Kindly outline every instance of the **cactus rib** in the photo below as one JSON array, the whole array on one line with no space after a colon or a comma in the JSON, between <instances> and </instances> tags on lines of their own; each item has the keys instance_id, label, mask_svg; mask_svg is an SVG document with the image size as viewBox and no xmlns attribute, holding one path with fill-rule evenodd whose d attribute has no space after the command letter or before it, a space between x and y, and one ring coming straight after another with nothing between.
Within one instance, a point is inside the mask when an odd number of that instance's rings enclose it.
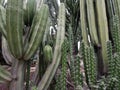
<instances>
[{"instance_id":1,"label":"cactus rib","mask_svg":"<svg viewBox=\"0 0 120 90\"><path fill-rule=\"evenodd\" d=\"M23 50L23 43L22 39L23 31L23 10L22 3L23 5L23 0L9 0L8 3L6 11L6 17L7 33L7 39L10 50L13 55L14 57L15 55L15 57L20 59L22 56L23 52L22 48Z\"/></svg>"}]
</instances>

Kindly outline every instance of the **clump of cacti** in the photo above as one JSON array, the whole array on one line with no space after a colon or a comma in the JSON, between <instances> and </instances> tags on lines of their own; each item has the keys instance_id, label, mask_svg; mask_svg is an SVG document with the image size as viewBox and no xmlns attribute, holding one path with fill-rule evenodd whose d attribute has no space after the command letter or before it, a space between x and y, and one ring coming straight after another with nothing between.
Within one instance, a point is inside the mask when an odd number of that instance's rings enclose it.
<instances>
[{"instance_id":1,"label":"clump of cacti","mask_svg":"<svg viewBox=\"0 0 120 90\"><path fill-rule=\"evenodd\" d=\"M31 89L38 90L49 90L47 89L64 90L70 89L79 90L83 90L87 87L91 90L120 90L120 35L119 37L120 31L120 5L119 7L120 1L118 0L69 0L59 0L64 3L59 3L55 0L52 1L48 0L8 0L6 3L4 0L0 0L0 30L2 37L2 51L4 58L7 64L11 67L9 72L0 65L0 83L6 83L10 84L9 87L10 90L33 90ZM35 72L31 70L32 64L35 68ZM9 54L5 52L9 50ZM7 48L4 47L7 46Z\"/></svg>"}]
</instances>

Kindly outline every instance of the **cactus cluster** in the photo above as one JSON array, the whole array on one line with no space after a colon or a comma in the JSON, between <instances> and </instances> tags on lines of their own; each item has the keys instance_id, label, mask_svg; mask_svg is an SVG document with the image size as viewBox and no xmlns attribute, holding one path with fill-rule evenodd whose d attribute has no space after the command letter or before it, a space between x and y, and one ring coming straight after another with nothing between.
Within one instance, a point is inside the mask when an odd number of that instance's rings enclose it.
<instances>
[{"instance_id":1,"label":"cactus cluster","mask_svg":"<svg viewBox=\"0 0 120 90\"><path fill-rule=\"evenodd\" d=\"M69 87L75 90L83 90L85 86L91 90L120 90L120 35L119 37L120 31L120 17L119 19L120 13L120 0L60 0L60 5L56 0L50 1L52 0L8 0L5 5L4 0L0 0L0 31L2 35L2 46L3 44L2 50L6 63L11 67L11 71L9 72L0 65L0 83L10 83L9 88L11 90L25 90L23 89L30 90L34 89L37 90L46 90L50 89L61 90L69 90ZM34 61L34 67L36 67L32 78L31 74L31 66ZM9 55L5 53L6 49L5 46L7 46L7 51L9 51ZM54 30L54 34L50 33ZM10 60L6 60L10 58ZM81 67L83 70L82 72Z\"/></svg>"}]
</instances>

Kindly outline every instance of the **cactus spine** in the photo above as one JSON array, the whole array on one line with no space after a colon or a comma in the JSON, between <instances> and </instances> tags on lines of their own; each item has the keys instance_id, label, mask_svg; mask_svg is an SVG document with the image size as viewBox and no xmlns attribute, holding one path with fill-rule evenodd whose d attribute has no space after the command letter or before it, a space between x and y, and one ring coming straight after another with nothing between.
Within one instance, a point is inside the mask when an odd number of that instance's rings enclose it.
<instances>
[{"instance_id":1,"label":"cactus spine","mask_svg":"<svg viewBox=\"0 0 120 90\"><path fill-rule=\"evenodd\" d=\"M53 52L52 51L52 47L48 45L47 44L44 48L43 53L45 62L47 63L51 63L52 61Z\"/></svg>"},{"instance_id":2,"label":"cactus spine","mask_svg":"<svg viewBox=\"0 0 120 90\"><path fill-rule=\"evenodd\" d=\"M107 41L107 51L108 61L109 59L108 64L108 68L109 72L108 73L113 76L115 76L111 74L114 74L115 67L114 69L115 66L113 65L115 64L112 53L112 48L111 41Z\"/></svg>"},{"instance_id":3,"label":"cactus spine","mask_svg":"<svg viewBox=\"0 0 120 90\"><path fill-rule=\"evenodd\" d=\"M75 86L76 90L78 87L82 87L83 85L83 79L82 74L80 70L80 62L81 64L80 56L78 54L75 59L75 72L74 70L75 74ZM78 90L79 90L79 89L78 88ZM81 90L81 89L80 88L80 90Z\"/></svg>"},{"instance_id":4,"label":"cactus spine","mask_svg":"<svg viewBox=\"0 0 120 90\"><path fill-rule=\"evenodd\" d=\"M84 64L85 71L86 81L89 87L92 88L90 87L96 83L97 76L96 65L96 61L93 47L91 46L89 47L84 45L83 41L81 44L82 55Z\"/></svg>"},{"instance_id":5,"label":"cactus spine","mask_svg":"<svg viewBox=\"0 0 120 90\"><path fill-rule=\"evenodd\" d=\"M80 0L80 13L81 27L83 40L86 46L88 43L88 38L87 25L86 19L85 16L86 18L85 14L86 16L85 9L85 2L87 1L83 0Z\"/></svg>"}]
</instances>

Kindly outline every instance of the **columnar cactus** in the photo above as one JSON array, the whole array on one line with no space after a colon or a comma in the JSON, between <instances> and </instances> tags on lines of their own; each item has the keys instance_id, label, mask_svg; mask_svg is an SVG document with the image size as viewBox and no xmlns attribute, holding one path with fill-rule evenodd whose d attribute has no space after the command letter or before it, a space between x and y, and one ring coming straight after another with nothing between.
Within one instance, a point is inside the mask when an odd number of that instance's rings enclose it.
<instances>
[{"instance_id":1,"label":"columnar cactus","mask_svg":"<svg viewBox=\"0 0 120 90\"><path fill-rule=\"evenodd\" d=\"M97 46L99 46L99 43L97 31L95 21L95 15L94 11L95 13L93 2L93 0L86 0L87 8L87 12L88 22L88 26L91 38L92 43Z\"/></svg>"},{"instance_id":2,"label":"columnar cactus","mask_svg":"<svg viewBox=\"0 0 120 90\"><path fill-rule=\"evenodd\" d=\"M70 47L69 48L70 52L69 50L70 56L70 71L71 69L70 73L71 71L71 76L74 81L75 74L74 71L75 71L74 68L75 70L74 66L74 62L73 49L73 33L71 25L69 25L69 45Z\"/></svg>"},{"instance_id":3,"label":"columnar cactus","mask_svg":"<svg viewBox=\"0 0 120 90\"><path fill-rule=\"evenodd\" d=\"M86 2L85 4L86 1L84 0L80 0L80 15L81 27L83 40L86 46L87 43L88 45L88 37L87 24L86 15L85 8L86 10L85 6Z\"/></svg>"},{"instance_id":4,"label":"columnar cactus","mask_svg":"<svg viewBox=\"0 0 120 90\"><path fill-rule=\"evenodd\" d=\"M67 43L68 45L67 40L64 40L63 45L62 43L61 53L62 57L61 55L61 66L62 64L61 68L61 72L56 81L57 81L56 84L55 90L66 90L66 84L67 86L66 81L67 77L66 79L67 75L67 52L68 48L66 47L68 46Z\"/></svg>"},{"instance_id":5,"label":"columnar cactus","mask_svg":"<svg viewBox=\"0 0 120 90\"><path fill-rule=\"evenodd\" d=\"M96 61L93 47L91 46L89 47L84 45L83 41L81 44L82 55L84 64L85 71L86 81L89 87L90 87L96 83L97 77L96 63Z\"/></svg>"},{"instance_id":6,"label":"columnar cactus","mask_svg":"<svg viewBox=\"0 0 120 90\"><path fill-rule=\"evenodd\" d=\"M114 51L116 52L120 52L120 35L119 37L120 33L120 29L119 31L120 27L120 23L119 25L120 21L118 15L117 14L113 16L110 21L111 29L111 33L113 41L114 47Z\"/></svg>"},{"instance_id":7,"label":"columnar cactus","mask_svg":"<svg viewBox=\"0 0 120 90\"><path fill-rule=\"evenodd\" d=\"M112 53L112 48L111 41L107 41L107 50L108 62L108 73L113 76L115 76L111 74L114 74L115 67L114 69L115 65L114 67L115 64Z\"/></svg>"},{"instance_id":8,"label":"columnar cactus","mask_svg":"<svg viewBox=\"0 0 120 90\"><path fill-rule=\"evenodd\" d=\"M49 86L52 79L57 69L60 62L61 52L61 47L64 40L65 32L65 7L63 3L61 3L59 8L58 23L58 30L57 31L56 42L54 50L52 62L47 69L41 81L38 86L38 89L41 90L47 90L48 86Z\"/></svg>"},{"instance_id":9,"label":"columnar cactus","mask_svg":"<svg viewBox=\"0 0 120 90\"><path fill-rule=\"evenodd\" d=\"M108 29L108 25L106 13L105 0L96 0L95 4L96 2L96 9L97 13L96 11L97 18L98 32L98 34L100 42L102 48L101 49L101 53L104 67L103 70L104 74L105 72L106 74L108 65L107 56L107 52L106 41L110 40L109 39Z\"/></svg>"},{"instance_id":10,"label":"columnar cactus","mask_svg":"<svg viewBox=\"0 0 120 90\"><path fill-rule=\"evenodd\" d=\"M83 85L83 78L82 74L80 70L80 66L81 60L79 55L77 55L75 59L75 72L74 70L75 74L74 81L76 90L78 87L82 87Z\"/></svg>"}]
</instances>

